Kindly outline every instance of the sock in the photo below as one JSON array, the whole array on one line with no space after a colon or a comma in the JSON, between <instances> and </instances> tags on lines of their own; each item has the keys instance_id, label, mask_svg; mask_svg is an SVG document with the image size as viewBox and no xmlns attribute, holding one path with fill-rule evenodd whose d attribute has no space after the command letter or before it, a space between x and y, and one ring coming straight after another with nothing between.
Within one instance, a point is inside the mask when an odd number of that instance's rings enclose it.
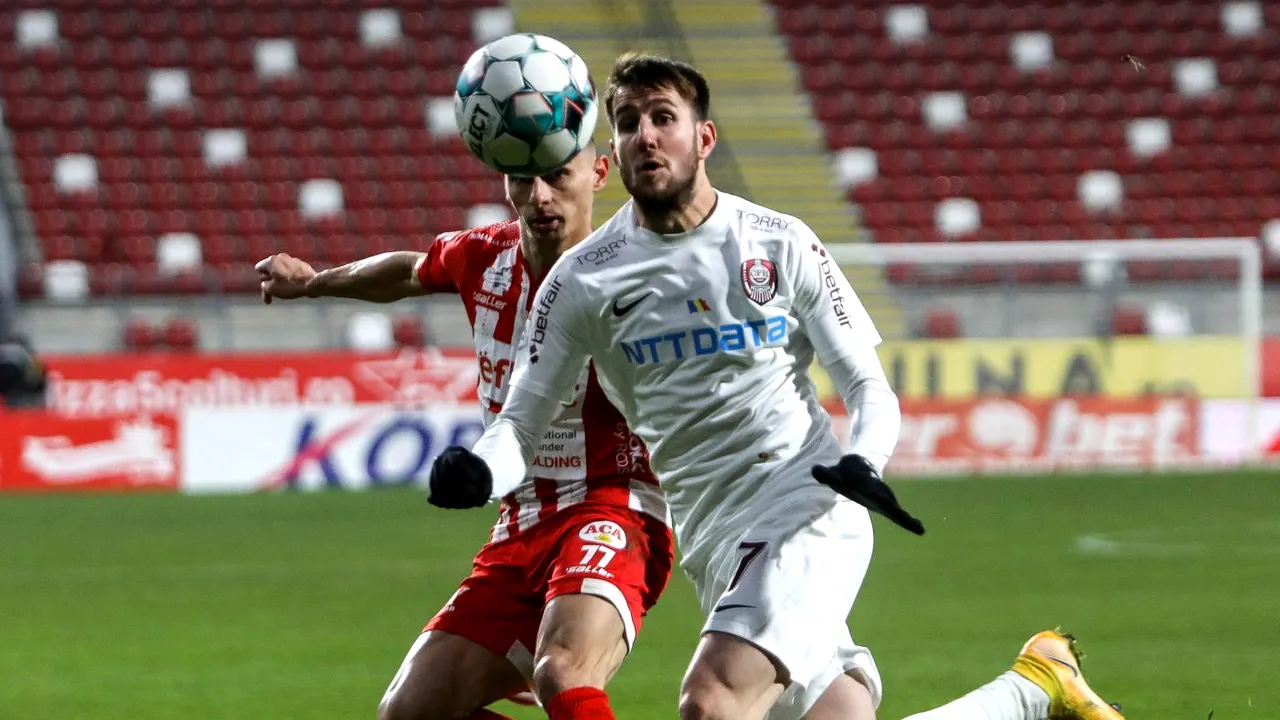
<instances>
[{"instance_id":1,"label":"sock","mask_svg":"<svg viewBox=\"0 0 1280 720\"><path fill-rule=\"evenodd\" d=\"M1047 720L1051 700L1047 693L1033 682L1013 671L1007 671L991 682L939 708L911 716L905 720Z\"/></svg>"},{"instance_id":2,"label":"sock","mask_svg":"<svg viewBox=\"0 0 1280 720\"><path fill-rule=\"evenodd\" d=\"M485 708L481 708L465 718L464 720L513 720L508 716L500 714Z\"/></svg>"},{"instance_id":3,"label":"sock","mask_svg":"<svg viewBox=\"0 0 1280 720\"><path fill-rule=\"evenodd\" d=\"M592 687L579 687L562 691L553 697L546 703L545 708L550 720L616 720L610 706L607 694L602 690Z\"/></svg>"}]
</instances>

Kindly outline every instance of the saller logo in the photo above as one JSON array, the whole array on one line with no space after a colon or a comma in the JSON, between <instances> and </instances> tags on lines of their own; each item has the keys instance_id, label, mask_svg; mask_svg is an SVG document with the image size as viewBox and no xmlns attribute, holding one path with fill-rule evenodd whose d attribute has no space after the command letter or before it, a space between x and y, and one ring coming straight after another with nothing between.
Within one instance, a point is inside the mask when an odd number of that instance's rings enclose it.
<instances>
[{"instance_id":1,"label":"saller logo","mask_svg":"<svg viewBox=\"0 0 1280 720\"><path fill-rule=\"evenodd\" d=\"M605 520L598 520L590 523L582 528L579 532L580 539L589 542L605 545L615 549L625 549L627 542L626 535L623 529L615 523Z\"/></svg>"},{"instance_id":2,"label":"saller logo","mask_svg":"<svg viewBox=\"0 0 1280 720\"><path fill-rule=\"evenodd\" d=\"M756 258L745 261L741 267L741 279L745 293L752 301L759 305L764 305L775 297L777 281L774 263L768 260Z\"/></svg>"}]
</instances>

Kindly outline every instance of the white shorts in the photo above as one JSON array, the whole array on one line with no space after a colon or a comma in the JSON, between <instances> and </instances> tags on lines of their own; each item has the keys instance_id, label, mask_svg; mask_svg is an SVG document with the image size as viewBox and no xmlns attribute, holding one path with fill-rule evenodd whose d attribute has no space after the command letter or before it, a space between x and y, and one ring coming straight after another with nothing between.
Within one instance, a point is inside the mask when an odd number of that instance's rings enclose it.
<instances>
[{"instance_id":1,"label":"white shorts","mask_svg":"<svg viewBox=\"0 0 1280 720\"><path fill-rule=\"evenodd\" d=\"M878 708L882 694L881 678L869 650L854 643L846 622L871 561L874 534L867 509L841 497L835 504L791 506L760 521L737 539L717 549L704 573L690 573L708 618L702 632L720 632L740 637L772 655L789 673L790 683L767 716L769 720L800 720L838 676L849 672L867 686Z\"/></svg>"}]
</instances>

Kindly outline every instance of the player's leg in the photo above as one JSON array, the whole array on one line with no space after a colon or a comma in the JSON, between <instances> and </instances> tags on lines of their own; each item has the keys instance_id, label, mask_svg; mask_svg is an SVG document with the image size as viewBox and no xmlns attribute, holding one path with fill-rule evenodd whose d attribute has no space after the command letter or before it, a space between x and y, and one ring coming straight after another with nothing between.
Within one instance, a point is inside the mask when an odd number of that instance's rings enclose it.
<instances>
[{"instance_id":1,"label":"player's leg","mask_svg":"<svg viewBox=\"0 0 1280 720\"><path fill-rule=\"evenodd\" d=\"M683 717L762 718L767 711L770 720L800 720L826 696L819 711L842 720L871 720L880 696L880 679L870 652L854 643L845 624L871 560L872 526L866 510L850 501L823 502L812 508L792 507L760 519L735 548L712 561L711 584L694 575L709 617L704 629L704 640L687 676L681 705ZM845 684L845 673L857 673L866 693Z\"/></svg>"},{"instance_id":2,"label":"player's leg","mask_svg":"<svg viewBox=\"0 0 1280 720\"><path fill-rule=\"evenodd\" d=\"M1050 718L1069 718L1079 720L1124 720L1119 712L1099 697L1087 684L1080 667L1080 657L1072 637L1053 631L1044 631L1031 638L1024 646L1012 668L991 682L937 709L911 716L908 720L1043 720Z\"/></svg>"},{"instance_id":3,"label":"player's leg","mask_svg":"<svg viewBox=\"0 0 1280 720\"><path fill-rule=\"evenodd\" d=\"M657 600L668 582L674 558L674 541L666 524L625 508L583 506L573 510L557 548L546 591L547 605L539 632L533 678L535 689L551 720L614 720L605 687L628 654L646 612Z\"/></svg>"},{"instance_id":4,"label":"player's leg","mask_svg":"<svg viewBox=\"0 0 1280 720\"><path fill-rule=\"evenodd\" d=\"M628 647L624 625L613 604L599 597L580 593L554 597L548 605L540 632L534 669L534 684L538 697L552 720L587 718L613 718L605 687L627 655Z\"/></svg>"},{"instance_id":5,"label":"player's leg","mask_svg":"<svg viewBox=\"0 0 1280 720\"><path fill-rule=\"evenodd\" d=\"M490 703L528 690L532 673L533 653L542 607L541 599L529 591L527 565L538 552L540 534L532 532L519 543L509 542L485 545L475 557L472 572L430 622L407 655L379 706L380 720L412 720L466 718L499 718L503 717L482 709Z\"/></svg>"},{"instance_id":6,"label":"player's leg","mask_svg":"<svg viewBox=\"0 0 1280 720\"><path fill-rule=\"evenodd\" d=\"M451 720L455 718L492 719L503 717L480 709L527 687L525 680L509 660L466 638L446 631L425 631L413 645L382 699L378 709L378 719L383 720Z\"/></svg>"},{"instance_id":7,"label":"player's leg","mask_svg":"<svg viewBox=\"0 0 1280 720\"><path fill-rule=\"evenodd\" d=\"M682 683L679 702L680 720L751 720L763 718L787 686L786 670L772 657L743 638L715 631L704 633Z\"/></svg>"},{"instance_id":8,"label":"player's leg","mask_svg":"<svg viewBox=\"0 0 1280 720\"><path fill-rule=\"evenodd\" d=\"M876 705L870 690L861 678L860 673L846 673L836 678L827 688L816 703L804 716L805 720L850 720L854 718L875 718Z\"/></svg>"}]
</instances>

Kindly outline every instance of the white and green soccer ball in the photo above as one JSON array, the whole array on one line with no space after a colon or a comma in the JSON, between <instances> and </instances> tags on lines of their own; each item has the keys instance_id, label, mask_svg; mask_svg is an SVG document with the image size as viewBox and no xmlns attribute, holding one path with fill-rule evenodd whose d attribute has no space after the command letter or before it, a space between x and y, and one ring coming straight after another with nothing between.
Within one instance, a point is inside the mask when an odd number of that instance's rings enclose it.
<instances>
[{"instance_id":1,"label":"white and green soccer ball","mask_svg":"<svg viewBox=\"0 0 1280 720\"><path fill-rule=\"evenodd\" d=\"M455 117L462 137L469 150L488 166L504 174L527 177L545 175L565 165L590 142L597 120L597 94L584 61L564 43L546 36L522 32L494 40L472 54L461 71L454 96Z\"/></svg>"}]
</instances>

